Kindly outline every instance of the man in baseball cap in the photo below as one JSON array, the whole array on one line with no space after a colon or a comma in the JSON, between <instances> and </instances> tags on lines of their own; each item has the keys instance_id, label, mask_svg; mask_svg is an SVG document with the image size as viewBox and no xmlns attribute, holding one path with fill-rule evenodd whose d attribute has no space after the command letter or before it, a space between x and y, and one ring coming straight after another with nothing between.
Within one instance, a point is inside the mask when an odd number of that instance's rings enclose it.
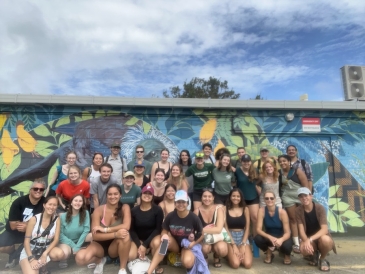
<instances>
[{"instance_id":1,"label":"man in baseball cap","mask_svg":"<svg viewBox=\"0 0 365 274\"><path fill-rule=\"evenodd\" d=\"M255 167L257 171L259 174L262 170L263 166L266 161L270 161L279 171L279 167L280 168L278 164L277 157L271 157L269 156L270 152L268 147L264 146L260 148L260 159L259 159L253 163L254 169Z\"/></svg>"},{"instance_id":2,"label":"man in baseball cap","mask_svg":"<svg viewBox=\"0 0 365 274\"><path fill-rule=\"evenodd\" d=\"M328 230L326 211L324 207L321 204L312 202L313 197L311 192L307 187L302 187L297 190L297 192L301 205L296 208L296 219L300 237L302 241L300 244L300 251L303 256L310 256L311 258L310 264L314 266L318 266L321 271L330 271L330 265L326 258L327 254L332 250L337 254L334 242Z\"/></svg>"}]
</instances>

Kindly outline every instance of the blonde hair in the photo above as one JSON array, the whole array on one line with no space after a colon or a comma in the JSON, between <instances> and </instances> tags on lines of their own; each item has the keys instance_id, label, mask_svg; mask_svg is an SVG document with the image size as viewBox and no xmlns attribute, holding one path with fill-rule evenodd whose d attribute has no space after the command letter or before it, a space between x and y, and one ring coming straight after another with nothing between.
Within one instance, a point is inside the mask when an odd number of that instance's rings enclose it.
<instances>
[{"instance_id":1,"label":"blonde hair","mask_svg":"<svg viewBox=\"0 0 365 274\"><path fill-rule=\"evenodd\" d=\"M176 187L179 191L181 189L182 185L182 181L185 180L188 187L190 187L189 186L184 173L183 170L182 166L180 164L176 163L177 164L173 164L171 167L170 175L167 181L167 183L174 184L173 179L172 173L172 169L175 167L178 167L180 171L180 174L178 182L176 185Z\"/></svg>"},{"instance_id":2,"label":"blonde hair","mask_svg":"<svg viewBox=\"0 0 365 274\"><path fill-rule=\"evenodd\" d=\"M267 177L268 175L266 171L266 165L269 164L273 167L274 171L273 173L273 177L274 181L277 181L279 176L279 173L276 166L273 161L269 160L268 160L264 162L263 167L262 169L261 167L261 172L263 176L263 177Z\"/></svg>"}]
</instances>

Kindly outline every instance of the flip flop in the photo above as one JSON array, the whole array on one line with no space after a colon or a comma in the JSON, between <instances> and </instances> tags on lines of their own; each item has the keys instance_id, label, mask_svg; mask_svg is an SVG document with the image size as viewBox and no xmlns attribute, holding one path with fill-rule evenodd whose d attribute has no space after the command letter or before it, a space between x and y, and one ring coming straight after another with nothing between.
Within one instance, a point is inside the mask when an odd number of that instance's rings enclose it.
<instances>
[{"instance_id":1,"label":"flip flop","mask_svg":"<svg viewBox=\"0 0 365 274\"><path fill-rule=\"evenodd\" d=\"M321 260L319 260L318 267L320 271L325 272L329 272L330 270L330 263L325 259ZM324 267L328 267L328 269L324 270L322 268Z\"/></svg>"},{"instance_id":2,"label":"flip flop","mask_svg":"<svg viewBox=\"0 0 365 274\"><path fill-rule=\"evenodd\" d=\"M285 259L283 262L284 265L291 265L292 261L290 260L286 261Z\"/></svg>"},{"instance_id":3,"label":"flip flop","mask_svg":"<svg viewBox=\"0 0 365 274\"><path fill-rule=\"evenodd\" d=\"M274 254L271 254L271 256L270 261L266 261L267 258L265 258L264 263L269 264L270 264L272 263L274 256L275 258Z\"/></svg>"},{"instance_id":4,"label":"flip flop","mask_svg":"<svg viewBox=\"0 0 365 274\"><path fill-rule=\"evenodd\" d=\"M220 268L222 266L219 256L215 255L217 254L215 252L213 255L214 260L213 264L215 268Z\"/></svg>"},{"instance_id":5,"label":"flip flop","mask_svg":"<svg viewBox=\"0 0 365 274\"><path fill-rule=\"evenodd\" d=\"M318 266L318 263L320 255L318 250L316 250L311 257L312 257L310 261L308 263L309 265L314 266Z\"/></svg>"}]
</instances>

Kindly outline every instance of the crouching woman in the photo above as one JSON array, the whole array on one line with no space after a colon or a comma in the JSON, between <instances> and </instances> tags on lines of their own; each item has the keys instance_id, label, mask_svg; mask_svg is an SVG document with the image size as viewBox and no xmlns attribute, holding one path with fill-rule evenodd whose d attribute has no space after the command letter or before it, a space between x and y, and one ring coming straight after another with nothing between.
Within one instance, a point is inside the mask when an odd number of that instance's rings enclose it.
<instances>
[{"instance_id":1,"label":"crouching woman","mask_svg":"<svg viewBox=\"0 0 365 274\"><path fill-rule=\"evenodd\" d=\"M77 252L75 259L77 264L81 266L93 263L97 264L93 274L99 274L103 273L103 268L106 261L106 255L108 255L112 258L120 258L120 269L118 274L126 274L126 266L131 243L129 235L129 231L131 222L130 208L127 204L123 205L120 203L121 193L120 185L112 184L107 187L106 193L107 197L107 203L95 209L92 216L92 226L93 242L88 247Z\"/></svg>"}]
</instances>

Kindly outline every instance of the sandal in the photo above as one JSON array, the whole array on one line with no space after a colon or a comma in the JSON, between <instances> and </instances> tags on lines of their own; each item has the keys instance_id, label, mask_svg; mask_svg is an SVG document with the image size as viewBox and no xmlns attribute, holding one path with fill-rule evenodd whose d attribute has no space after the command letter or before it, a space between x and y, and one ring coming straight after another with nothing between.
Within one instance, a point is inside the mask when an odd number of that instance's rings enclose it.
<instances>
[{"instance_id":1,"label":"sandal","mask_svg":"<svg viewBox=\"0 0 365 274\"><path fill-rule=\"evenodd\" d=\"M273 260L274 256L274 254L271 254L271 257L269 259L271 260L267 261L267 259L268 259L266 255L266 260L265 258L264 263L269 264L271 264Z\"/></svg>"},{"instance_id":2,"label":"sandal","mask_svg":"<svg viewBox=\"0 0 365 274\"><path fill-rule=\"evenodd\" d=\"M294 253L298 254L302 253L300 251L299 245L294 245L292 250L293 250Z\"/></svg>"},{"instance_id":3,"label":"sandal","mask_svg":"<svg viewBox=\"0 0 365 274\"><path fill-rule=\"evenodd\" d=\"M320 258L319 262L318 267L320 271L325 272L329 272L330 270L330 263L325 259L321 260ZM326 267L328 269L323 269Z\"/></svg>"},{"instance_id":4,"label":"sandal","mask_svg":"<svg viewBox=\"0 0 365 274\"><path fill-rule=\"evenodd\" d=\"M284 259L283 262L284 265L291 265L292 262L289 258L288 260Z\"/></svg>"},{"instance_id":5,"label":"sandal","mask_svg":"<svg viewBox=\"0 0 365 274\"><path fill-rule=\"evenodd\" d=\"M317 249L313 254L312 256L311 254L311 258L308 263L308 264L312 266L318 266L319 257L320 255Z\"/></svg>"},{"instance_id":6,"label":"sandal","mask_svg":"<svg viewBox=\"0 0 365 274\"><path fill-rule=\"evenodd\" d=\"M215 268L220 268L222 266L219 256L215 253L213 254L214 262L213 264Z\"/></svg>"},{"instance_id":7,"label":"sandal","mask_svg":"<svg viewBox=\"0 0 365 274\"><path fill-rule=\"evenodd\" d=\"M39 274L51 274L51 270L50 272L46 267L47 266L44 266L39 269Z\"/></svg>"},{"instance_id":8,"label":"sandal","mask_svg":"<svg viewBox=\"0 0 365 274\"><path fill-rule=\"evenodd\" d=\"M164 273L164 268L163 267L159 267L155 269L155 273L157 274L161 274Z\"/></svg>"}]
</instances>

